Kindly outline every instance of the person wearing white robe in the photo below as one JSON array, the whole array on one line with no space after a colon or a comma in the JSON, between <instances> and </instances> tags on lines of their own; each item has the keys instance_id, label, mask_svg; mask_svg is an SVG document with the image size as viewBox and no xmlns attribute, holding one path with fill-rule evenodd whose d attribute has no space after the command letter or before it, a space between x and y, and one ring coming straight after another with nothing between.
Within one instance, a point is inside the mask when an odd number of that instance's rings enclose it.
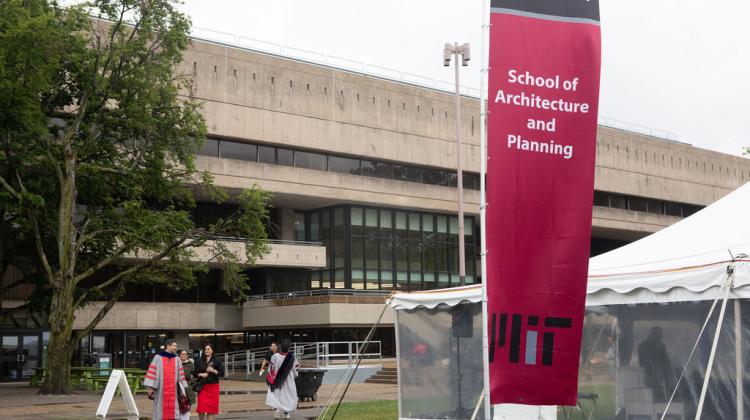
<instances>
[{"instance_id":1,"label":"person wearing white robe","mask_svg":"<svg viewBox=\"0 0 750 420\"><path fill-rule=\"evenodd\" d=\"M297 409L298 398L294 379L298 376L299 362L295 358L293 364L286 373L285 377L279 377L279 371L285 359L290 356L295 357L289 351L291 343L287 338L280 343L280 351L272 356L269 368L268 377L269 383L274 383L278 384L278 381L282 381L281 385L276 387L269 386L265 403L275 409L275 418L290 418L290 413Z\"/></svg>"}]
</instances>

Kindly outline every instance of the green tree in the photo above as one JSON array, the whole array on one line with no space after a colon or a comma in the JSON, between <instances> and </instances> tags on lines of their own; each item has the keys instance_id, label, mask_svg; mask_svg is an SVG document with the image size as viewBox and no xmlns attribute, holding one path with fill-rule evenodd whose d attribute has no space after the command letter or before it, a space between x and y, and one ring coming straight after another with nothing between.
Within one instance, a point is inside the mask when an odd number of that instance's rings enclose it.
<instances>
[{"instance_id":1,"label":"green tree","mask_svg":"<svg viewBox=\"0 0 750 420\"><path fill-rule=\"evenodd\" d=\"M209 175L196 171L193 154L201 147L206 129L196 101L192 99L191 78L179 71L183 51L188 47L190 22L169 0L97 0L64 8L47 0L0 0L0 215L2 222L0 245L0 269L13 264L28 276L20 280L38 284L36 297L49 316L48 372L41 393L69 393L69 370L72 356L82 337L90 333L132 282L162 283L181 290L195 286L195 273L206 268L194 255L199 246L212 263L224 264L226 289L239 301L249 291L239 263L252 263L268 251L266 230L269 195L256 187L231 195L239 205L235 215L200 228L190 219L196 193L218 202L230 195L213 186ZM75 311L93 301L106 302L91 323L82 330L73 331ZM223 241L211 240L218 236L239 238L244 244L244 256Z\"/></svg>"}]
</instances>

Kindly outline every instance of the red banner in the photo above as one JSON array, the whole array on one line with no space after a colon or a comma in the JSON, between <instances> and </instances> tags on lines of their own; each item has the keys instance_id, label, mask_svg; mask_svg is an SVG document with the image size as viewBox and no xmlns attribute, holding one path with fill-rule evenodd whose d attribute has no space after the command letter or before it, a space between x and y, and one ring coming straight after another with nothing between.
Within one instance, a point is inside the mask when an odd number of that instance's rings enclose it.
<instances>
[{"instance_id":1,"label":"red banner","mask_svg":"<svg viewBox=\"0 0 750 420\"><path fill-rule=\"evenodd\" d=\"M575 405L590 241L600 69L600 26L597 0L492 0L489 61L487 202L486 223L488 313L491 402L539 405Z\"/></svg>"}]
</instances>

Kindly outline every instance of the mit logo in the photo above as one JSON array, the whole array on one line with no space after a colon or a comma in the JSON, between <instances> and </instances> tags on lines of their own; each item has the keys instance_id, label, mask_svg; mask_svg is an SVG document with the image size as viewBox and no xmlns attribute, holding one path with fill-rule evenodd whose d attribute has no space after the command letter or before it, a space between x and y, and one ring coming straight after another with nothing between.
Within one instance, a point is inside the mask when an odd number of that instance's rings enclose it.
<instances>
[{"instance_id":1,"label":"mit logo","mask_svg":"<svg viewBox=\"0 0 750 420\"><path fill-rule=\"evenodd\" d=\"M499 327L497 323L497 314L493 313L491 318L489 350L489 360L491 364L494 359L495 347L505 347L506 343L508 317L508 313L501 313L499 317ZM525 352L524 363L528 365L537 365L538 338L539 316L529 315L527 319L527 326L525 338ZM519 314L512 314L510 325L509 352L509 362L514 363L520 362L522 328L524 315ZM543 334L541 365L551 366L553 362L554 344L554 332L546 331ZM549 317L544 319L544 329L551 328L571 328L572 323L571 318Z\"/></svg>"}]
</instances>

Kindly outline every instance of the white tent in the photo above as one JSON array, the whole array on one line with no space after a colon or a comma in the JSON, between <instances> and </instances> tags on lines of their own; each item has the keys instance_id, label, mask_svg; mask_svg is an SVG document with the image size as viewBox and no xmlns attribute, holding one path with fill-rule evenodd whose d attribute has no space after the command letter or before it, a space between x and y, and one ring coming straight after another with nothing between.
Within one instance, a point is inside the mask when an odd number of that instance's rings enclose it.
<instances>
[{"instance_id":1,"label":"white tent","mask_svg":"<svg viewBox=\"0 0 750 420\"><path fill-rule=\"evenodd\" d=\"M609 363L613 364L610 381L615 384L615 412L628 408L628 413L640 410L657 418L665 412L674 418L700 413L706 400L710 411L703 417L741 418L748 402L742 397L745 374L741 363L742 346L748 339L747 316L742 316L743 308L750 311L740 300L750 298L750 222L745 220L750 204L750 182L710 206L679 222L645 238L590 260L586 303L588 328L584 330L584 343L588 342L581 368L595 366L596 356L604 352ZM664 329L664 338L674 371L674 379L662 382L673 391L637 393L648 388L640 368L634 366L634 350L638 338L648 339L646 332L657 326ZM396 293L391 300L391 305L398 313L454 307L462 303L475 304L481 302L481 286L475 286L413 293ZM724 320L727 299L734 299L734 314L731 320ZM684 375L700 376L701 387L693 381L686 390ZM602 338L605 329L618 343L608 345ZM654 399L650 406L634 404L631 400ZM718 390L708 388L709 378L717 386ZM733 390L725 390L727 381L733 383ZM732 333L723 335L723 342L719 338L722 329ZM598 314L609 314L604 322ZM717 302L722 300L724 304L717 310ZM733 407L730 414L727 407Z\"/></svg>"},{"instance_id":2,"label":"white tent","mask_svg":"<svg viewBox=\"0 0 750 420\"><path fill-rule=\"evenodd\" d=\"M735 298L750 298L750 265L747 256L750 252L750 224L747 216L750 205L750 182L693 215L645 238L612 251L590 259L587 292L587 305L705 300L710 300L723 296L720 289L726 285L728 266L734 261L734 281L729 296Z\"/></svg>"}]
</instances>

